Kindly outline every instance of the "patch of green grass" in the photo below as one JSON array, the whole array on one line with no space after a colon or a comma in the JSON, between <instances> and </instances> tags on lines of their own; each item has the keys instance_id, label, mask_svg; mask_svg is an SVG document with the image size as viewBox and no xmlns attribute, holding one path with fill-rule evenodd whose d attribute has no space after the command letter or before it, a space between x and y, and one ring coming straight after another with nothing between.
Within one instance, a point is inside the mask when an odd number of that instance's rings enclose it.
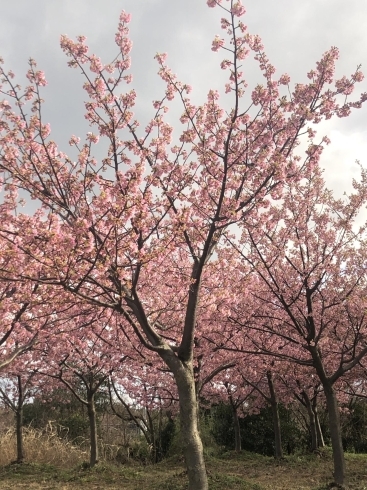
<instances>
[{"instance_id":1,"label":"patch of green grass","mask_svg":"<svg viewBox=\"0 0 367 490\"><path fill-rule=\"evenodd\" d=\"M51 477L58 474L59 470L50 464L30 463L24 463L20 464L10 464L0 468L0 475L5 476L11 478L17 478L19 477L40 475L45 476L49 476Z\"/></svg>"},{"instance_id":2,"label":"patch of green grass","mask_svg":"<svg viewBox=\"0 0 367 490\"><path fill-rule=\"evenodd\" d=\"M251 483L245 480L240 476L231 474L227 475L222 473L217 473L209 476L209 485L210 489L215 490L220 490L229 488L235 490L263 490L263 487L255 483Z\"/></svg>"},{"instance_id":3,"label":"patch of green grass","mask_svg":"<svg viewBox=\"0 0 367 490\"><path fill-rule=\"evenodd\" d=\"M73 468L58 468L49 464L34 464L10 465L0 468L0 490L77 490L81 489L96 490L115 490L123 488L125 490L187 490L187 477L182 458L171 458L156 465L145 466L137 464L117 465L101 461L93 469L82 463ZM256 454L244 452L240 454L233 452L223 453L220 457L208 456L206 460L210 490L329 490L332 479L332 460L330 450L326 449L319 455L311 454L290 456L280 461ZM367 454L346 454L348 479L348 490L367 490Z\"/></svg>"}]
</instances>

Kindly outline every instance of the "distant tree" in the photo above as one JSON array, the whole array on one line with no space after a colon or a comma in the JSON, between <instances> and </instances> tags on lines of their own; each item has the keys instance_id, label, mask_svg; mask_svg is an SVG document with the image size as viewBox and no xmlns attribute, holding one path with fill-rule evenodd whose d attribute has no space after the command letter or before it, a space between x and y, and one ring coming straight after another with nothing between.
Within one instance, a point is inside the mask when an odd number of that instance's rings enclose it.
<instances>
[{"instance_id":1,"label":"distant tree","mask_svg":"<svg viewBox=\"0 0 367 490\"><path fill-rule=\"evenodd\" d=\"M367 285L365 271L365 227L356 227L356 219L367 198L367 174L363 170L360 182L354 182L355 192L341 200L334 199L324 185L316 160L308 177L298 182L289 183L283 194L283 202L269 206L261 228L257 223L243 228L242 249L236 247L247 266L251 265L254 271L251 286L245 281L239 283L239 289L230 319L233 324L241 327L237 340L239 349L296 363L301 366L312 367L323 389L329 417L329 425L334 461L334 476L337 484L343 484L345 477L345 466L338 403L334 384L362 361L367 352L367 324L365 316ZM242 302L240 289L247 292ZM249 303L248 292L253 297Z\"/></svg>"},{"instance_id":2,"label":"distant tree","mask_svg":"<svg viewBox=\"0 0 367 490\"><path fill-rule=\"evenodd\" d=\"M21 356L23 357L13 362L11 370L7 370L7 374L0 377L0 399L4 405L10 409L14 414L15 419L17 456L15 462L19 464L24 462L25 458L23 439L23 412L25 403L36 394L39 388L38 379L38 373L31 370L27 369L27 356Z\"/></svg>"}]
</instances>

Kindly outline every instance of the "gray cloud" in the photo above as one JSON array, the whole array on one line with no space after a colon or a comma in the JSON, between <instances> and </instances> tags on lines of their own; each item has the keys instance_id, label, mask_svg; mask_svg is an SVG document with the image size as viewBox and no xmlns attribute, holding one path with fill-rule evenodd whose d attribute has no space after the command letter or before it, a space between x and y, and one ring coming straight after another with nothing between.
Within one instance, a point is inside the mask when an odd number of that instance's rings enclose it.
<instances>
[{"instance_id":1,"label":"gray cloud","mask_svg":"<svg viewBox=\"0 0 367 490\"><path fill-rule=\"evenodd\" d=\"M81 33L87 36L91 49L107 63L115 54L114 36L121 8L132 14L131 35L133 40L132 67L135 87L138 93L137 115L145 124L152 115L151 101L161 95L164 88L157 76L157 64L153 58L156 52L168 52L170 66L180 79L194 86L193 97L196 103L202 102L209 87L220 88L223 82L223 73L218 66L223 55L211 51L211 41L215 34L220 34L219 20L222 15L219 9L208 9L205 0L134 0L94 2L87 0L18 0L14 2L2 2L0 22L0 54L5 60L6 66L20 76L25 73L29 56L36 59L40 68L45 71L49 84L45 91L45 118L51 122L54 139L61 142L60 146L68 152L67 141L72 133L82 136L88 129L83 117L85 96L82 90L83 79L77 70L70 70L66 65L67 61L59 46L60 34L68 34L71 38ZM367 69L367 32L365 28L367 16L367 3L360 0L318 0L299 2L291 0L250 0L245 3L247 13L244 19L251 33L258 33L263 39L267 54L279 73L288 72L295 83L305 81L305 75L328 48L333 45L340 47L341 57L337 70L338 75L351 74L360 62ZM336 146L326 152L324 160L329 184L340 194L355 173L354 158L360 158L366 165L366 109L362 109L347 119L333 121L323 126L323 134L329 133L336 138ZM254 64L250 62L243 67L251 83L261 82L261 76L254 68ZM175 109L170 117L176 116L181 110ZM362 83L362 90L367 91L366 83Z\"/></svg>"}]
</instances>

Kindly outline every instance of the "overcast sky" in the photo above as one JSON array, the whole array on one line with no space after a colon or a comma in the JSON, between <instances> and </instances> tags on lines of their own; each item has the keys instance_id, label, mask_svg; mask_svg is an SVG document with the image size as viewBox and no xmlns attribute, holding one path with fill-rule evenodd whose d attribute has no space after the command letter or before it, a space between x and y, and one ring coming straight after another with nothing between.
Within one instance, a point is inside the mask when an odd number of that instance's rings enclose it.
<instances>
[{"instance_id":1,"label":"overcast sky","mask_svg":"<svg viewBox=\"0 0 367 490\"><path fill-rule=\"evenodd\" d=\"M67 59L59 46L60 34L66 34L73 38L80 33L87 37L91 50L106 62L111 61L116 53L114 38L119 14L122 9L132 14L131 33L133 45L131 70L138 95L136 111L143 127L153 113L151 102L162 94L163 87L157 76L157 65L153 57L158 52L167 52L169 65L182 81L191 84L195 103L203 102L209 87L221 88L223 74L218 65L224 55L211 52L211 43L215 34L221 34L220 23L221 12L219 8L209 9L205 0L105 0L101 3L94 0L0 0L0 55L4 58L6 67L23 76L27 69L27 60L30 56L37 61L40 69L44 70L49 84L43 93L46 102L44 115L52 127L52 138L59 143L59 149L68 152L67 142L73 133L82 137L87 129L83 116L85 96L81 88L84 81L78 70L72 70L66 66ZM332 46L338 46L341 54L337 70L339 76L352 74L359 63L367 75L367 2L363 0L311 0L300 2L293 0L243 0L248 13L243 18L250 32L261 36L268 56L279 74L288 72L293 83L306 82L306 74L326 50ZM351 178L357 174L356 158L367 166L367 106L355 112L349 118L327 122L322 128L322 134L328 134L332 141L324 156L327 183L339 194L350 188ZM247 77L253 83L262 82L262 77L250 62L243 67ZM358 86L358 91L367 91L367 79Z\"/></svg>"}]
</instances>

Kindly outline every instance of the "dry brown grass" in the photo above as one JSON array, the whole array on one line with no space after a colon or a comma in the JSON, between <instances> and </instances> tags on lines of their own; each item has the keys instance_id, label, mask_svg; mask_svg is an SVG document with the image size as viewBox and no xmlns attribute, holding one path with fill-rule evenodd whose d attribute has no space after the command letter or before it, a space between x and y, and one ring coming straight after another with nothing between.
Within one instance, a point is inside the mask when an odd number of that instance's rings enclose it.
<instances>
[{"instance_id":1,"label":"dry brown grass","mask_svg":"<svg viewBox=\"0 0 367 490\"><path fill-rule=\"evenodd\" d=\"M45 430L40 431L30 427L24 429L24 443L25 461L40 464L51 464L60 467L69 468L81 463L88 459L88 453L73 445L64 439L60 439L57 434L55 427L49 424ZM16 457L16 436L14 430L9 430L0 435L0 466L5 466L11 463Z\"/></svg>"}]
</instances>

